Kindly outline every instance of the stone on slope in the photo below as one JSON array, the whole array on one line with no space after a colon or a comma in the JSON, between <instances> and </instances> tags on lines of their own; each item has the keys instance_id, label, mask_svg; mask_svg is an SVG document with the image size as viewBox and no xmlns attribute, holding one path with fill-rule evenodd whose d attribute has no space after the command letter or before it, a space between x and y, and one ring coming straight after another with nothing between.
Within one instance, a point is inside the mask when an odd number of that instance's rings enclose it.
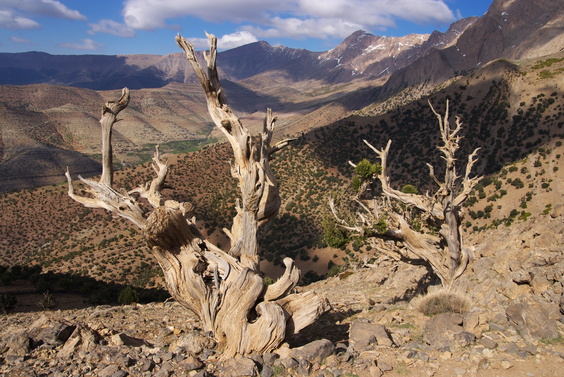
<instances>
[{"instance_id":1,"label":"stone on slope","mask_svg":"<svg viewBox=\"0 0 564 377\"><path fill-rule=\"evenodd\" d=\"M374 344L391 347L393 343L386 329L383 325L370 323L357 320L352 323L349 332L349 342L355 351L360 352L365 350L369 345Z\"/></svg>"},{"instance_id":2,"label":"stone on slope","mask_svg":"<svg viewBox=\"0 0 564 377\"><path fill-rule=\"evenodd\" d=\"M462 327L463 317L459 314L449 313L445 313L433 317L426 322L424 330L424 341L432 347L438 349L445 348L449 348L457 345L457 337L464 332L464 328Z\"/></svg>"},{"instance_id":3,"label":"stone on slope","mask_svg":"<svg viewBox=\"0 0 564 377\"><path fill-rule=\"evenodd\" d=\"M507 316L517 327L521 334L526 340L553 339L558 337L559 335L555 316L559 310L556 305L552 305L545 302L541 302L539 298L531 295L524 295L517 298L507 307L506 312Z\"/></svg>"}]
</instances>

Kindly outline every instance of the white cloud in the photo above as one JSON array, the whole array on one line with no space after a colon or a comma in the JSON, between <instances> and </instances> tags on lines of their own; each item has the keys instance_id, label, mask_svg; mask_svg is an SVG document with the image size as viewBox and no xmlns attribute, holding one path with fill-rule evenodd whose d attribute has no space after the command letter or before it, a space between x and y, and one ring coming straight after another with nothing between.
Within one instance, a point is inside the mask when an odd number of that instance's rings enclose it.
<instances>
[{"instance_id":1,"label":"white cloud","mask_svg":"<svg viewBox=\"0 0 564 377\"><path fill-rule=\"evenodd\" d=\"M101 19L97 24L89 23L90 29L87 34L93 35L96 33L106 33L121 37L131 37L135 36L135 31L126 25L112 20L106 19Z\"/></svg>"},{"instance_id":2,"label":"white cloud","mask_svg":"<svg viewBox=\"0 0 564 377\"><path fill-rule=\"evenodd\" d=\"M28 29L41 28L40 24L31 19L14 15L11 11L7 10L0 10L0 27L13 30L24 29Z\"/></svg>"},{"instance_id":3,"label":"white cloud","mask_svg":"<svg viewBox=\"0 0 564 377\"><path fill-rule=\"evenodd\" d=\"M11 35L10 40L16 43L25 44L35 44L35 43L29 40L22 38L14 36L12 36Z\"/></svg>"},{"instance_id":4,"label":"white cloud","mask_svg":"<svg viewBox=\"0 0 564 377\"><path fill-rule=\"evenodd\" d=\"M42 26L36 21L32 18L38 16L43 16L73 20L86 20L86 17L79 12L68 8L59 1L53 0L0 0L0 28L4 28L16 30L19 29L28 29L39 28Z\"/></svg>"},{"instance_id":5,"label":"white cloud","mask_svg":"<svg viewBox=\"0 0 564 377\"><path fill-rule=\"evenodd\" d=\"M213 22L227 21L244 24L240 29L261 37L318 38L345 37L359 29L370 30L379 30L395 26L398 19L419 23L447 23L455 20L455 16L443 0L295 0L291 1L269 0L211 0L168 0L164 3L160 0L126 0L123 12L125 22L130 28L146 30L169 27L166 20L180 18L186 16L192 16Z\"/></svg>"},{"instance_id":6,"label":"white cloud","mask_svg":"<svg viewBox=\"0 0 564 377\"><path fill-rule=\"evenodd\" d=\"M79 12L68 8L59 1L53 0L4 0L3 3L23 11L46 16L74 20L86 20L86 17Z\"/></svg>"},{"instance_id":7,"label":"white cloud","mask_svg":"<svg viewBox=\"0 0 564 377\"><path fill-rule=\"evenodd\" d=\"M247 31L240 31L230 34L228 34L218 38L218 49L224 50L226 49L230 49L258 41L258 40L254 35ZM207 38L187 38L188 42L192 43L196 49L205 49L209 48L209 42Z\"/></svg>"},{"instance_id":8,"label":"white cloud","mask_svg":"<svg viewBox=\"0 0 564 377\"><path fill-rule=\"evenodd\" d=\"M167 19L189 16L194 16L212 22L220 22L227 21L239 23L251 21L255 22L266 17L269 11L284 11L287 7L283 1L263 0L240 0L236 1L230 0L193 0L189 1L183 0L126 0L123 11L125 24L135 29L148 30L167 27L166 23Z\"/></svg>"},{"instance_id":9,"label":"white cloud","mask_svg":"<svg viewBox=\"0 0 564 377\"><path fill-rule=\"evenodd\" d=\"M84 50L93 51L101 49L104 45L96 42L90 39L84 39L83 38L82 43L65 43L59 44L60 47L65 48L80 50Z\"/></svg>"},{"instance_id":10,"label":"white cloud","mask_svg":"<svg viewBox=\"0 0 564 377\"><path fill-rule=\"evenodd\" d=\"M248 31L261 38L292 38L296 39L309 38L318 38L322 39L330 37L345 37L360 29L364 28L362 24L355 23L340 19L312 19L286 18L274 17L271 21L271 27L264 28L253 26L243 26L242 29Z\"/></svg>"}]
</instances>

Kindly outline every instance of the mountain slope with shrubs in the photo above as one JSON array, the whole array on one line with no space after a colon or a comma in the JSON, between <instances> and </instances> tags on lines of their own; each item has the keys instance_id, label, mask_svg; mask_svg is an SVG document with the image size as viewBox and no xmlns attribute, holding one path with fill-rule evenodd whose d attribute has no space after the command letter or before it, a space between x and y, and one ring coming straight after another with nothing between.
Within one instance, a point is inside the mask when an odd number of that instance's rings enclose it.
<instances>
[{"instance_id":1,"label":"mountain slope with shrubs","mask_svg":"<svg viewBox=\"0 0 564 377\"><path fill-rule=\"evenodd\" d=\"M529 62L496 61L435 91L430 95L403 106L395 106L403 98L395 97L383 104L374 104L349 117L298 137L295 142L276 156L273 166L280 182L283 201L281 214L265 231L262 241L268 274L275 278L284 255L294 258L302 268L306 283L322 276L331 268L359 258L359 252L371 253L370 245L360 239L343 239L345 246L339 250L328 246L324 234L328 228L327 196L349 187L353 171L347 161L359 162L363 157L376 162L375 156L361 141L366 139L375 146L384 146L388 139L393 139L390 161L394 183L399 188L409 183L421 192L430 189L426 162L440 166L433 149L439 138L436 120L429 108L428 100L441 112L448 99L451 115L460 115L463 125L460 157L481 146L475 173L485 177L467 203L466 230L471 233L511 224L549 212L562 202L562 141L564 120L560 89L556 85L564 70L564 58L553 57ZM74 273L136 286L152 286L159 283L159 269L144 247L139 232L124 221L101 211L82 208L67 198L65 185L54 185L2 194L1 236L2 264L39 264L46 270ZM235 184L229 177L229 152L225 145L217 145L184 155L170 155L170 190L164 190L167 196L196 203L196 215L205 231L211 233L220 243L225 236L218 230L227 226L235 198ZM152 177L148 163L118 171L115 179L127 189L131 189Z\"/></svg>"}]
</instances>

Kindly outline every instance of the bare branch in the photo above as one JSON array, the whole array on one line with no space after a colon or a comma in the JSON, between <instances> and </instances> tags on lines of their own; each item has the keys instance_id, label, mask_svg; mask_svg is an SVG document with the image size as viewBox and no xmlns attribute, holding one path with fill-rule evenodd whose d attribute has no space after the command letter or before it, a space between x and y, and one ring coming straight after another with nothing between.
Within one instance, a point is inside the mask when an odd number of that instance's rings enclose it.
<instances>
[{"instance_id":1,"label":"bare branch","mask_svg":"<svg viewBox=\"0 0 564 377\"><path fill-rule=\"evenodd\" d=\"M141 209L129 195L119 193L103 183L87 180L79 176L80 181L88 186L88 191L92 197L84 197L75 194L71 176L68 168L65 174L69 186L68 195L74 200L86 206L84 207L105 209L131 221L134 224L142 230L145 225L145 220Z\"/></svg>"},{"instance_id":2,"label":"bare branch","mask_svg":"<svg viewBox=\"0 0 564 377\"><path fill-rule=\"evenodd\" d=\"M478 161L476 156L480 148L476 148L468 157L466 166L465 173L462 183L462 188L454 200L453 205L457 207L461 205L467 198L470 193L482 178L481 176L470 178L471 171L474 165Z\"/></svg>"},{"instance_id":3,"label":"bare branch","mask_svg":"<svg viewBox=\"0 0 564 377\"><path fill-rule=\"evenodd\" d=\"M284 274L273 284L267 286L264 296L264 301L273 301L278 299L290 293L292 289L296 286L300 278L300 272L295 265L294 261L289 258L284 258L283 262L286 267Z\"/></svg>"},{"instance_id":4,"label":"bare branch","mask_svg":"<svg viewBox=\"0 0 564 377\"><path fill-rule=\"evenodd\" d=\"M389 140L385 148L380 150L371 145L367 140L363 140L373 151L377 153L381 161L382 171L377 177L381 183L384 194L389 197L398 200L407 205L413 206L436 217L441 218L442 216L442 208L427 197L423 195L405 193L401 191L393 189L390 185L390 178L388 174L387 159L392 141Z\"/></svg>"},{"instance_id":5,"label":"bare branch","mask_svg":"<svg viewBox=\"0 0 564 377\"><path fill-rule=\"evenodd\" d=\"M112 136L112 130L113 124L117 122L117 117L120 112L127 107L130 97L130 93L128 88L123 88L121 98L117 101L110 101L105 103L102 110L102 116L100 120L102 131L102 174L99 182L111 187L113 183L113 161L111 140Z\"/></svg>"},{"instance_id":6,"label":"bare branch","mask_svg":"<svg viewBox=\"0 0 564 377\"><path fill-rule=\"evenodd\" d=\"M153 169L157 175L152 181L129 192L130 194L135 193L139 193L141 197L146 199L155 208L156 208L162 205L161 190L163 189L165 180L168 172L168 167L165 162L162 161L160 156L159 145L157 145L155 153L152 159L152 165Z\"/></svg>"}]
</instances>

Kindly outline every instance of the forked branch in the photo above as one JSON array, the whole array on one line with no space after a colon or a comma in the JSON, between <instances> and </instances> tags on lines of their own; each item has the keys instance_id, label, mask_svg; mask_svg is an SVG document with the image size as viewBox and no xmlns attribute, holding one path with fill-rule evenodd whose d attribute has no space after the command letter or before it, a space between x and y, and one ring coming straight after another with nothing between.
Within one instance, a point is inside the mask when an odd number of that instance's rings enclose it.
<instances>
[{"instance_id":1,"label":"forked branch","mask_svg":"<svg viewBox=\"0 0 564 377\"><path fill-rule=\"evenodd\" d=\"M258 268L259 259L256 232L258 227L276 215L280 206L278 183L269 163L272 154L287 145L291 139L286 139L271 147L276 118L272 116L271 110L267 109L263 124L263 129L259 140L253 139L226 102L226 96L219 79L215 59L217 55L217 37L207 34L210 44L210 53L204 55L207 63L207 73L199 66L193 46L180 36L176 36L176 42L183 50L188 60L195 72L205 93L209 112L215 124L224 134L232 147L234 155L234 160L231 167L232 176L237 179L242 196L236 207L237 214L233 221L232 229L225 231L231 240L230 254L238 257L244 265L254 270Z\"/></svg>"}]
</instances>

